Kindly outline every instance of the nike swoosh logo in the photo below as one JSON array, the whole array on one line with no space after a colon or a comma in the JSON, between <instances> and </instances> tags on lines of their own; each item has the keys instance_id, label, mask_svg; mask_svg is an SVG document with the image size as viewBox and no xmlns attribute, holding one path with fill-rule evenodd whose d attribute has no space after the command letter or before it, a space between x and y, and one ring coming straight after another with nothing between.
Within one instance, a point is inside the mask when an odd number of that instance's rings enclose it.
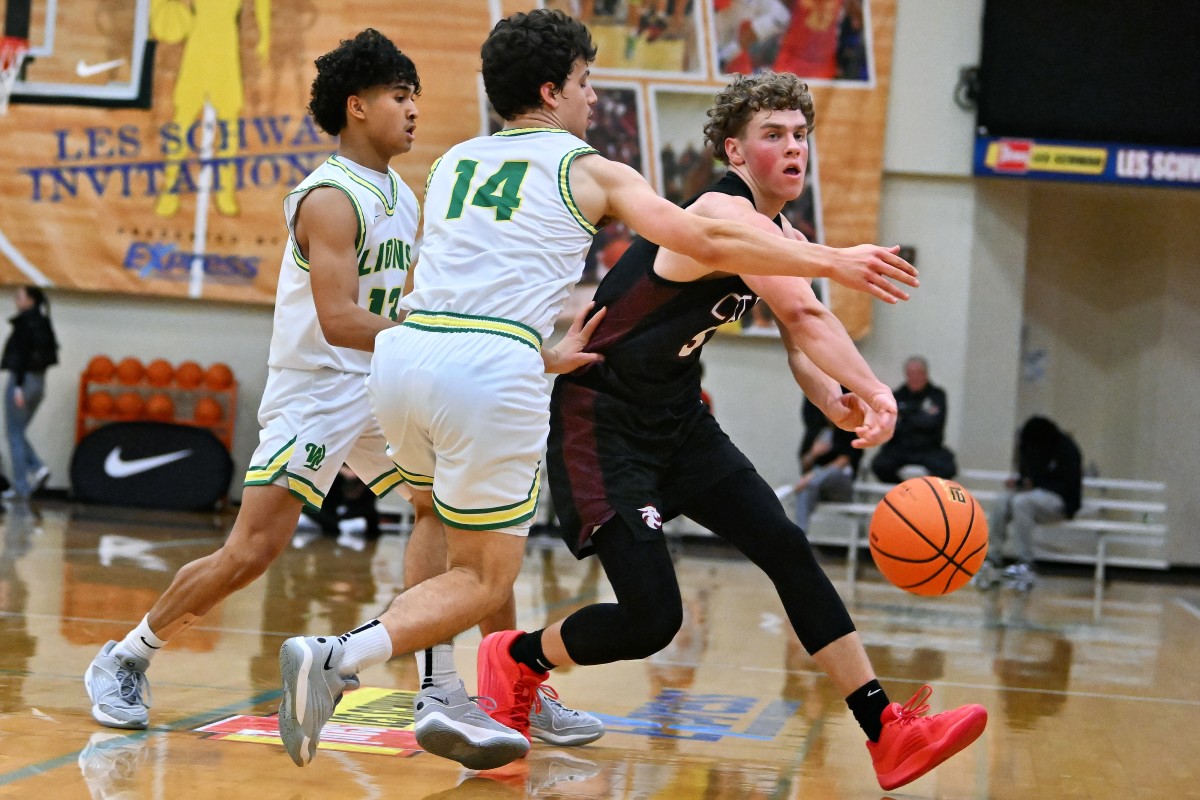
<instances>
[{"instance_id":1,"label":"nike swoosh logo","mask_svg":"<svg viewBox=\"0 0 1200 800\"><path fill-rule=\"evenodd\" d=\"M109 453L104 462L104 471L110 477L119 479L142 473L187 457L192 453L191 449L181 450L159 455L127 460L121 458L121 449L118 445Z\"/></svg>"},{"instance_id":2,"label":"nike swoosh logo","mask_svg":"<svg viewBox=\"0 0 1200 800\"><path fill-rule=\"evenodd\" d=\"M882 690L880 689L875 689L877 690L873 690L869 691L867 695L868 697L878 693Z\"/></svg>"},{"instance_id":3,"label":"nike swoosh logo","mask_svg":"<svg viewBox=\"0 0 1200 800\"><path fill-rule=\"evenodd\" d=\"M85 78L94 76L107 71L115 69L125 63L125 59L123 58L94 64L88 64L81 58L77 63L75 69L77 76Z\"/></svg>"}]
</instances>

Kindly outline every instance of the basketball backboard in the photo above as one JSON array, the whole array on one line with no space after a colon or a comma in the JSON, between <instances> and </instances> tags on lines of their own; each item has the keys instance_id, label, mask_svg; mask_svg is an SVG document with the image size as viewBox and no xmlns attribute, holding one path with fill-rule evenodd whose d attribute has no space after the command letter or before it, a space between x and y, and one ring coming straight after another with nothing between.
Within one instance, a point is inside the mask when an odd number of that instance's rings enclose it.
<instances>
[{"instance_id":1,"label":"basketball backboard","mask_svg":"<svg viewBox=\"0 0 1200 800\"><path fill-rule=\"evenodd\" d=\"M151 0L3 0L5 7L5 35L29 39L29 57L16 82L10 102L125 107L149 107L154 44L149 40L149 14Z\"/></svg>"}]
</instances>

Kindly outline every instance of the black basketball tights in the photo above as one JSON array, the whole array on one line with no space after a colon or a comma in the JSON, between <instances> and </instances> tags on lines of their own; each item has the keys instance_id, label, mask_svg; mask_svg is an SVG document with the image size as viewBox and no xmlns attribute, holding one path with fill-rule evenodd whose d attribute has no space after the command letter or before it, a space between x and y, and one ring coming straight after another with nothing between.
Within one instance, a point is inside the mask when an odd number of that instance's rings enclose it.
<instances>
[{"instance_id":1,"label":"black basketball tights","mask_svg":"<svg viewBox=\"0 0 1200 800\"><path fill-rule=\"evenodd\" d=\"M763 570L776 587L787 614L805 649L812 654L855 629L845 606L816 560L803 531L789 520L769 484L753 470L741 470L685 503L682 512L731 544ZM561 636L573 661L584 665L645 658L669 645L684 619L679 586L665 538L639 541L618 514L591 537L618 602L587 605L564 620Z\"/></svg>"}]
</instances>

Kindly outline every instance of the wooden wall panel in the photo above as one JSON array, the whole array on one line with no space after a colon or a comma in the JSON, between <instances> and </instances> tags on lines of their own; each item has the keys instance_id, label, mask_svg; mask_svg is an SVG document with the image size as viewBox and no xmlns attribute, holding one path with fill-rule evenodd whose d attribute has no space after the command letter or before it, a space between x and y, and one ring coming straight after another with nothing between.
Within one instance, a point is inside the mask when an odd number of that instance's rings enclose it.
<instances>
[{"instance_id":1,"label":"wooden wall panel","mask_svg":"<svg viewBox=\"0 0 1200 800\"><path fill-rule=\"evenodd\" d=\"M0 283L37 281L74 289L271 303L285 236L280 213L282 196L335 146L329 138L316 135L304 116L315 58L367 25L381 29L416 60L423 85L416 147L392 164L420 197L429 164L449 146L481 131L477 49L493 23L492 12L532 7L533 2L469 0L356 0L336 5L302 0L191 0L195 22L190 37L179 43L160 43L154 60L152 105L148 110L14 103L0 121L0 235ZM870 241L876 238L886 101L890 73L895 0L871 0L872 82L853 85L838 83L813 86L819 120L816 133L825 242L838 246ZM179 150L180 131L198 123L198 115L177 111L175 99L185 85L222 100L230 126L243 134L226 154L240 159L238 186L223 205L216 191L205 205L204 251L213 256L213 267L201 283L188 278L199 213L197 193L186 185L172 214L159 197L169 151ZM135 0L77 0L70 14L59 13L55 55L30 66L29 80L81 81L73 74L77 60L95 63L120 57L130 36ZM686 75L597 69L596 79L641 84L646 104L652 102L651 86L718 90L726 79L715 72L709 21L711 3L695 3L703 70ZM857 339L870 329L871 300L835 287L831 303ZM221 32L237 48L220 50L200 30ZM197 48L204 69L188 70L187 48ZM257 54L268 15L269 46L265 63ZM235 94L240 74L243 106L229 110L229 97ZM45 0L33 0L35 29L45 14ZM89 81L128 77L127 65ZM199 172L195 149L184 148L193 175ZM237 68L225 82L214 77L232 62ZM647 176L653 180L653 159L648 159Z\"/></svg>"}]
</instances>

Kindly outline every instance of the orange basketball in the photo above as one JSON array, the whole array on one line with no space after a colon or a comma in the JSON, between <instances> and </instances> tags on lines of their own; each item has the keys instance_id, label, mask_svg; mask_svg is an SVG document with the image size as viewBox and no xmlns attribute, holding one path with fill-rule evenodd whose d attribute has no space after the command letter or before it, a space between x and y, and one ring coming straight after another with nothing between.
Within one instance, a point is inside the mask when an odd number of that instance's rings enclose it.
<instances>
[{"instance_id":1,"label":"orange basketball","mask_svg":"<svg viewBox=\"0 0 1200 800\"><path fill-rule=\"evenodd\" d=\"M97 382L107 382L111 380L116 368L114 363L111 358L105 355L97 355L90 360L87 369L87 375L90 380Z\"/></svg>"},{"instance_id":2,"label":"orange basketball","mask_svg":"<svg viewBox=\"0 0 1200 800\"><path fill-rule=\"evenodd\" d=\"M149 419L163 421L170 421L174 416L174 403L172 399L168 394L159 392L151 395L146 399L145 410L146 415Z\"/></svg>"},{"instance_id":3,"label":"orange basketball","mask_svg":"<svg viewBox=\"0 0 1200 800\"><path fill-rule=\"evenodd\" d=\"M108 415L112 413L115 406L115 400L111 393L104 391L95 391L88 394L86 404L87 412L94 415Z\"/></svg>"},{"instance_id":4,"label":"orange basketball","mask_svg":"<svg viewBox=\"0 0 1200 800\"><path fill-rule=\"evenodd\" d=\"M233 383L233 375L232 371L228 365L223 363L215 363L209 367L205 374L204 381L207 388L211 390L218 391L228 388Z\"/></svg>"},{"instance_id":5,"label":"orange basketball","mask_svg":"<svg viewBox=\"0 0 1200 800\"><path fill-rule=\"evenodd\" d=\"M117 413L121 416L127 418L136 418L142 415L145 404L141 395L136 392L128 391L118 395L115 402Z\"/></svg>"},{"instance_id":6,"label":"orange basketball","mask_svg":"<svg viewBox=\"0 0 1200 800\"><path fill-rule=\"evenodd\" d=\"M887 579L899 588L920 595L944 595L959 589L969 581L983 563L988 547L988 529L986 517L978 501L958 483L936 477L921 477L905 481L891 489L880 502L873 515L869 531L870 550L877 566Z\"/></svg>"},{"instance_id":7,"label":"orange basketball","mask_svg":"<svg viewBox=\"0 0 1200 800\"><path fill-rule=\"evenodd\" d=\"M179 364L175 371L175 380L177 385L182 388L189 389L198 387L203 379L204 375L203 371L199 364L193 361L186 361Z\"/></svg>"},{"instance_id":8,"label":"orange basketball","mask_svg":"<svg viewBox=\"0 0 1200 800\"><path fill-rule=\"evenodd\" d=\"M142 363L139 359L132 357L125 357L116 365L116 376L118 381L123 384L130 385L140 382L144 373L144 368Z\"/></svg>"},{"instance_id":9,"label":"orange basketball","mask_svg":"<svg viewBox=\"0 0 1200 800\"><path fill-rule=\"evenodd\" d=\"M147 364L145 372L146 379L152 386L163 387L169 385L174 377L174 368L169 362L163 359L155 359Z\"/></svg>"},{"instance_id":10,"label":"orange basketball","mask_svg":"<svg viewBox=\"0 0 1200 800\"><path fill-rule=\"evenodd\" d=\"M211 426L220 422L223 416L223 410L219 402L210 397L203 397L196 402L194 413L195 422L201 425Z\"/></svg>"}]
</instances>

